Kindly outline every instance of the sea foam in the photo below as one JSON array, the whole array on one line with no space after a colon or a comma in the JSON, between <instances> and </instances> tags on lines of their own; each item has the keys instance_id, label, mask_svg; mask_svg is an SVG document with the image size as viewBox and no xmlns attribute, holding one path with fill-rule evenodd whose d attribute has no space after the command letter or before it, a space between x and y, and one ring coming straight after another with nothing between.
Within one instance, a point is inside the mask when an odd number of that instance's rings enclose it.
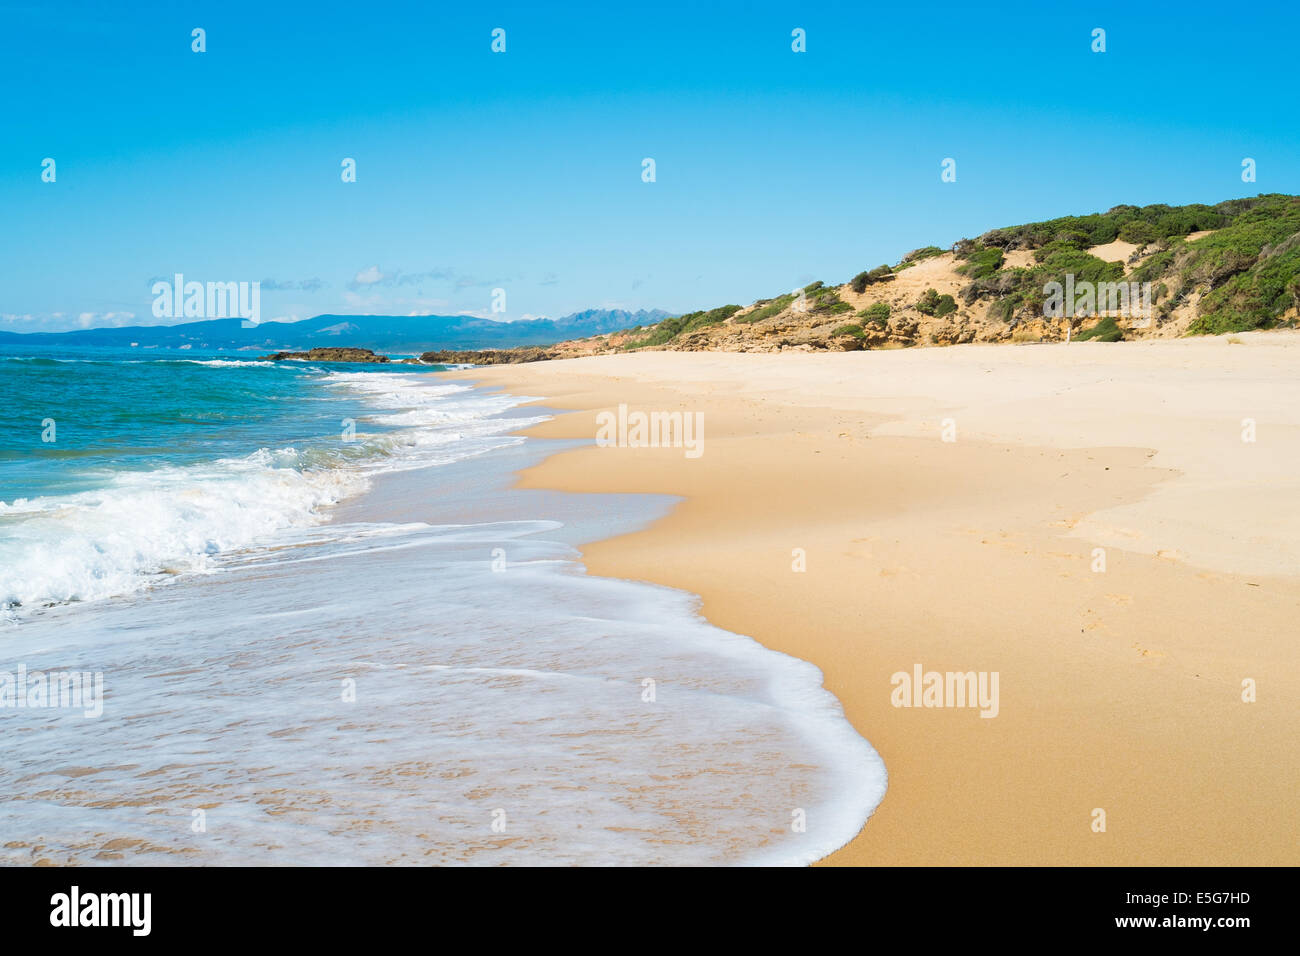
<instances>
[{"instance_id":1,"label":"sea foam","mask_svg":"<svg viewBox=\"0 0 1300 956\"><path fill-rule=\"evenodd\" d=\"M180 574L211 571L218 556L270 540L276 533L327 521L330 507L365 490L374 474L443 464L521 441L505 434L528 421L506 421L498 416L521 400L499 395L478 397L463 385L430 385L427 377L409 374L332 373L316 380L363 395L375 409L374 423L386 426L382 432L367 433L365 419L356 423L356 433L297 448L260 449L246 456L182 466L165 465L113 472L98 488L74 494L22 498L0 503L0 607L11 622L32 609L65 602L86 601L122 595L165 582Z\"/></svg>"},{"instance_id":2,"label":"sea foam","mask_svg":"<svg viewBox=\"0 0 1300 956\"><path fill-rule=\"evenodd\" d=\"M6 634L7 658L33 670L73 669L104 674L105 707L99 719L24 709L6 713L7 759L0 764L0 863L29 863L36 843L42 858L72 864L806 864L851 840L882 798L888 780L880 757L849 723L815 667L708 624L686 592L584 574L569 526L632 508L626 531L657 512L618 496L567 496L511 490L513 472L541 455L509 432L538 419L503 414L523 400L418 376L334 372L325 386L366 397L372 413L357 420L355 440L341 445L258 451L246 457L121 474L94 492L8 503L1 511L0 583L25 606L136 591L163 575L208 570L138 599L48 608ZM34 772L51 766L84 768L94 783ZM193 827L195 807L204 807L204 828Z\"/></svg>"}]
</instances>

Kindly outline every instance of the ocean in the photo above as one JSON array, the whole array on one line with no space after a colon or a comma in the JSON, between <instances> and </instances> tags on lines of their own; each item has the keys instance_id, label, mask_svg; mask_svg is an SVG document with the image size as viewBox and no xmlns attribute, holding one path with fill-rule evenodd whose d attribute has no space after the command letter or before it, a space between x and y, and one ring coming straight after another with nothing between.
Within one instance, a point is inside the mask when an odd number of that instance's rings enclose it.
<instances>
[{"instance_id":1,"label":"ocean","mask_svg":"<svg viewBox=\"0 0 1300 956\"><path fill-rule=\"evenodd\" d=\"M814 666L707 624L692 594L584 573L581 543L633 530L665 514L674 501L655 496L561 494L512 488L514 473L568 444L512 434L549 416L527 399L440 378L425 366L253 362L243 353L0 347L0 719L7 757L0 765L0 863L155 864L804 864L851 840L883 796L887 780L881 758L849 724ZM66 699L71 674L103 689L94 705Z\"/></svg>"}]
</instances>

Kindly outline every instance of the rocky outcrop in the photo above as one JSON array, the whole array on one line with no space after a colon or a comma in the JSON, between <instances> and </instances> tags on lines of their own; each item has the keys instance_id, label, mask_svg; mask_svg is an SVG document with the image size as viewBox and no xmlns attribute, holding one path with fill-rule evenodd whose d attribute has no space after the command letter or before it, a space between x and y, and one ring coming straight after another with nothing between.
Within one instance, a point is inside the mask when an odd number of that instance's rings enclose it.
<instances>
[{"instance_id":1,"label":"rocky outcrop","mask_svg":"<svg viewBox=\"0 0 1300 956\"><path fill-rule=\"evenodd\" d=\"M483 365L516 364L548 360L563 357L553 349L537 347L520 347L511 349L454 351L444 350L425 352L419 358L420 364L441 364L445 365L462 364Z\"/></svg>"},{"instance_id":2,"label":"rocky outcrop","mask_svg":"<svg viewBox=\"0 0 1300 956\"><path fill-rule=\"evenodd\" d=\"M283 351L259 357L264 361L293 361L414 364L421 365L453 365L464 364L481 365L514 364L569 357L566 353L550 348L526 346L509 349L489 350L441 350L426 352L417 358L393 359L364 348L344 347L330 347L314 348L307 351Z\"/></svg>"},{"instance_id":3,"label":"rocky outcrop","mask_svg":"<svg viewBox=\"0 0 1300 956\"><path fill-rule=\"evenodd\" d=\"M324 362L377 363L390 363L388 356L379 355L368 349L344 347L322 347L303 352L279 352L260 357L261 360L272 361L294 360Z\"/></svg>"}]
</instances>

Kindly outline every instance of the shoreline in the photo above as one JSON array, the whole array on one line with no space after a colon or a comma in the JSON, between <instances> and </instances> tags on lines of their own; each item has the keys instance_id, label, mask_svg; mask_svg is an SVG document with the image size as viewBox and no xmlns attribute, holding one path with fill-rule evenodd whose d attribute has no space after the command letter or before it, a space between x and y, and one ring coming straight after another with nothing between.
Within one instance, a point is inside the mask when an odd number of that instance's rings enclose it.
<instances>
[{"instance_id":1,"label":"shoreline","mask_svg":"<svg viewBox=\"0 0 1300 956\"><path fill-rule=\"evenodd\" d=\"M812 862L849 838L885 787L879 759L845 722L814 667L708 625L687 593L585 574L575 546L643 528L666 512L671 501L630 495L591 497L513 489L515 474L557 449L509 434L546 417L499 394L477 393L422 375L365 388L378 418L408 421L405 450L393 460L368 457L365 487L329 507L328 520L285 529L221 559L220 570L95 603L55 605L10 633L7 673L98 675L91 720L52 722L44 708L7 710L13 736L9 769L0 768L0 824L13 833L0 855L7 863L319 865L341 857L354 864L575 865L798 865ZM211 830L191 830L189 814L159 812L197 802L211 816ZM248 675L282 699L274 706L249 705ZM787 826L791 806L808 808L807 836L795 836ZM441 436L441 460L429 460L419 439Z\"/></svg>"},{"instance_id":2,"label":"shoreline","mask_svg":"<svg viewBox=\"0 0 1300 956\"><path fill-rule=\"evenodd\" d=\"M1300 779L1285 757L1292 729L1286 702L1300 694L1300 669L1288 627L1300 594L1287 543L1292 517L1276 509L1292 488L1273 479L1300 464L1290 434L1300 434L1298 405L1284 400L1300 366L1300 339L1279 334L1249 337L1245 350L1221 339L1089 346L981 347L827 355L645 353L438 374L544 398L539 403L569 411L523 435L593 440L597 411L618 407L706 413L705 453L693 461L676 449L578 447L554 455L517 476L522 488L677 495L682 502L649 528L582 547L588 573L662 584L697 594L707 621L818 666L850 721L881 755L891 778L886 796L856 838L822 862L833 864L1295 864L1298 831L1285 811ZM995 720L968 708L902 708L891 705L891 674L924 670L999 673L1002 702ZM1260 391L1259 428L1271 438L1270 460L1244 467L1216 437ZM956 418L958 441L937 440L943 418ZM1164 388L1163 402L1131 403L1147 387ZM1244 677L1260 685L1255 703L1240 700ZM806 552L806 571L791 568L795 547ZM1096 547L1105 547L1107 569L1094 571ZM1106 813L1106 832L1093 832L1098 809Z\"/></svg>"}]
</instances>

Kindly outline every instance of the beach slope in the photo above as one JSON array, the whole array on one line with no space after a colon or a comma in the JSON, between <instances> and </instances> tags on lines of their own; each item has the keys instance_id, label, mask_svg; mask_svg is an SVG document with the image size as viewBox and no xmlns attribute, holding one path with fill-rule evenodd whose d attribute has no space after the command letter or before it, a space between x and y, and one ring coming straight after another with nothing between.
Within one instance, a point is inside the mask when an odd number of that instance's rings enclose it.
<instances>
[{"instance_id":1,"label":"beach slope","mask_svg":"<svg viewBox=\"0 0 1300 956\"><path fill-rule=\"evenodd\" d=\"M1229 338L804 354L641 353L448 373L530 395L567 412L527 433L538 437L595 439L598 412L618 409L702 413L704 430L698 458L680 448L582 447L558 453L520 476L522 486L581 492L664 492L683 497L671 514L648 529L584 548L591 573L657 582L697 593L709 621L816 664L850 720L884 758L890 777L887 796L858 836L826 862L848 864L1297 864L1300 833L1293 803L1300 781L1294 747L1300 676L1294 624L1300 597L1300 335L1254 333ZM894 674L932 671L997 675L997 706L900 706Z\"/></svg>"}]
</instances>

